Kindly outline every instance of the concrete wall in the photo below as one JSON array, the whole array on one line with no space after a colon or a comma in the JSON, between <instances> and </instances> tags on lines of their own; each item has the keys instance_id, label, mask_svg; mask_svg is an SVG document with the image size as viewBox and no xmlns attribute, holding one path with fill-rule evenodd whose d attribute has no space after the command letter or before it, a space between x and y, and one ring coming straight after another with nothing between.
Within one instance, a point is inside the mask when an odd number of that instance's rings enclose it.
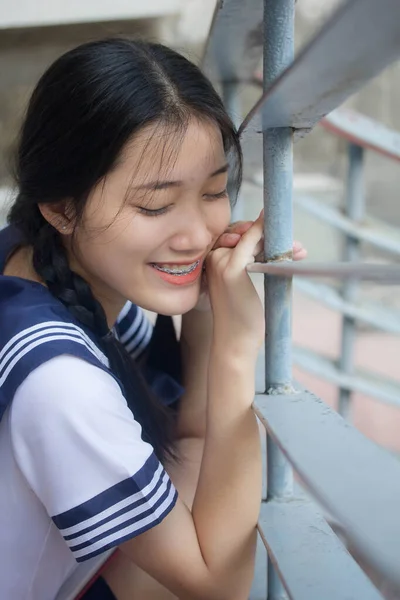
<instances>
[{"instance_id":1,"label":"concrete wall","mask_svg":"<svg viewBox=\"0 0 400 600\"><path fill-rule=\"evenodd\" d=\"M0 36L0 186L10 181L10 155L12 155L14 141L17 134L26 105L33 87L44 70L60 55L69 49L86 41L114 35L140 36L155 40L161 37L170 42L170 37L176 17L169 16L160 18L141 19L95 23L82 23L49 27L15 28L1 31Z\"/></svg>"},{"instance_id":2,"label":"concrete wall","mask_svg":"<svg viewBox=\"0 0 400 600\"><path fill-rule=\"evenodd\" d=\"M155 17L160 15L175 14L181 10L182 0L151 0L151 2L135 2L131 0L114 0L110 2L106 0L69 0L65 2L61 0L35 0L35 2L27 2L27 0L15 0L0 2L0 28L16 28L77 23L109 21Z\"/></svg>"}]
</instances>

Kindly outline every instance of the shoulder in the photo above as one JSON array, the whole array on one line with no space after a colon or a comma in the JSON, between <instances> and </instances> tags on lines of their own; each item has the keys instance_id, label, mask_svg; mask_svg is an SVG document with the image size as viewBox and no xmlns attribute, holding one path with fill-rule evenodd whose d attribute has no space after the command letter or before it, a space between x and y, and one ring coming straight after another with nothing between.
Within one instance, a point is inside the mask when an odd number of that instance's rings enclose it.
<instances>
[{"instance_id":1,"label":"shoulder","mask_svg":"<svg viewBox=\"0 0 400 600\"><path fill-rule=\"evenodd\" d=\"M117 382L110 374L82 359L71 355L60 355L45 362L30 373L15 393L12 405L13 420L26 424L27 429L36 424L42 426L44 422L52 429L56 430L58 426L70 422L84 423L86 418L91 427L98 418L106 421L112 413L126 418L131 422L132 414Z\"/></svg>"},{"instance_id":2,"label":"shoulder","mask_svg":"<svg viewBox=\"0 0 400 600\"><path fill-rule=\"evenodd\" d=\"M67 354L83 359L97 366L108 367L108 360L88 332L83 329L73 318L65 307L51 295L45 287L38 284L17 278L0 276L0 388L3 399L0 409L0 417L5 408L4 404L12 398L17 388L33 370L54 357Z\"/></svg>"}]
</instances>

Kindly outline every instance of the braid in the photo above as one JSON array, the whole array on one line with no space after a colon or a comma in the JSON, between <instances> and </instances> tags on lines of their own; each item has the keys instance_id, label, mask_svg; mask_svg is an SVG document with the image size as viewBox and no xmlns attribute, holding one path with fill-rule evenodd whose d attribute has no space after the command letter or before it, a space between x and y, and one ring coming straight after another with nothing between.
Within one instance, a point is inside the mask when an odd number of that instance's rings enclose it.
<instances>
[{"instance_id":1,"label":"braid","mask_svg":"<svg viewBox=\"0 0 400 600\"><path fill-rule=\"evenodd\" d=\"M93 331L101 338L105 337L109 331L104 311L101 305L94 297L89 286L83 278L76 273L70 270L65 250L57 230L46 222L41 228L33 244L33 266L46 284L50 292L63 303L77 320Z\"/></svg>"},{"instance_id":2,"label":"braid","mask_svg":"<svg viewBox=\"0 0 400 600\"><path fill-rule=\"evenodd\" d=\"M88 283L80 276L70 269L66 252L58 232L42 216L39 210L32 215L32 219L26 219L26 212L23 219L19 219L19 204L17 200L9 215L9 221L17 226L28 223L25 227L20 227L27 243L33 247L33 266L52 294L65 305L74 317L95 334L100 347L109 360L110 369L122 384L127 402L135 417L141 425L144 440L150 442L158 458L164 462L169 458L176 458L172 443L172 416L170 411L159 402L152 392L134 360L109 329L103 308L94 296Z\"/></svg>"}]
</instances>

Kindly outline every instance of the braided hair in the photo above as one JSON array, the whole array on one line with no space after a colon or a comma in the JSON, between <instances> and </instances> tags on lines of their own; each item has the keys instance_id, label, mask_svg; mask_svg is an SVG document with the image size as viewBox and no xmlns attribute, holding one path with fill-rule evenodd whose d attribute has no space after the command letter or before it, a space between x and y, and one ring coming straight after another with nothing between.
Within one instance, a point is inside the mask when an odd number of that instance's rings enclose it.
<instances>
[{"instance_id":1,"label":"braided hair","mask_svg":"<svg viewBox=\"0 0 400 600\"><path fill-rule=\"evenodd\" d=\"M141 424L143 439L151 443L158 458L164 462L169 458L176 458L173 447L173 422L171 412L156 399L146 382L138 366L124 346L115 336L109 328L103 307L93 294L87 282L69 267L67 254L58 231L39 214L30 219L24 208L20 195L9 213L9 221L16 226L22 234L24 243L32 248L32 262L35 270L52 294L66 306L75 319L95 334L97 343L109 361L109 367L112 372L123 385L125 397L137 420ZM35 228L35 222L40 225Z\"/></svg>"},{"instance_id":2,"label":"braided hair","mask_svg":"<svg viewBox=\"0 0 400 600\"><path fill-rule=\"evenodd\" d=\"M173 455L171 419L167 410L157 400L149 389L140 370L124 347L110 331L103 308L84 279L71 269L61 235L43 216L39 205L69 202L73 207L76 227L80 221L90 192L113 168L125 146L143 126L153 123L174 123L184 128L190 113L213 122L220 128L226 153L231 158L233 179L239 188L242 160L238 135L218 95L202 72L184 57L163 45L117 38L86 43L68 52L55 61L43 75L32 94L20 135L15 168L18 193L7 220L19 230L24 244L32 249L33 267L53 295L66 306L73 316L94 334L100 347L108 358L111 370L123 385L126 399L142 428L144 438L151 443L158 457L162 461Z\"/></svg>"}]
</instances>

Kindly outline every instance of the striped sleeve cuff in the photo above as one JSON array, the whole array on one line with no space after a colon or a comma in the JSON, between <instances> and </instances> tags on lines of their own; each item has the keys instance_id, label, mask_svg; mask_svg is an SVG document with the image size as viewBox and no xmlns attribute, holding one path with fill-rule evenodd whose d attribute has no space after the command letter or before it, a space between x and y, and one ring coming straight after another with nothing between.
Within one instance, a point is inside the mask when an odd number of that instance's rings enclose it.
<instances>
[{"instance_id":1,"label":"striped sleeve cuff","mask_svg":"<svg viewBox=\"0 0 400 600\"><path fill-rule=\"evenodd\" d=\"M138 359L142 354L148 345L151 339L153 331L153 326L141 308L128 301L118 317L115 328L118 338L135 360Z\"/></svg>"},{"instance_id":2,"label":"striped sleeve cuff","mask_svg":"<svg viewBox=\"0 0 400 600\"><path fill-rule=\"evenodd\" d=\"M177 497L177 493L169 477L153 453L139 472L132 477L120 482L82 504L65 512L53 517L53 521L60 531L78 563L82 562L100 554L109 549L115 547L144 532L160 523L174 507Z\"/></svg>"}]
</instances>

